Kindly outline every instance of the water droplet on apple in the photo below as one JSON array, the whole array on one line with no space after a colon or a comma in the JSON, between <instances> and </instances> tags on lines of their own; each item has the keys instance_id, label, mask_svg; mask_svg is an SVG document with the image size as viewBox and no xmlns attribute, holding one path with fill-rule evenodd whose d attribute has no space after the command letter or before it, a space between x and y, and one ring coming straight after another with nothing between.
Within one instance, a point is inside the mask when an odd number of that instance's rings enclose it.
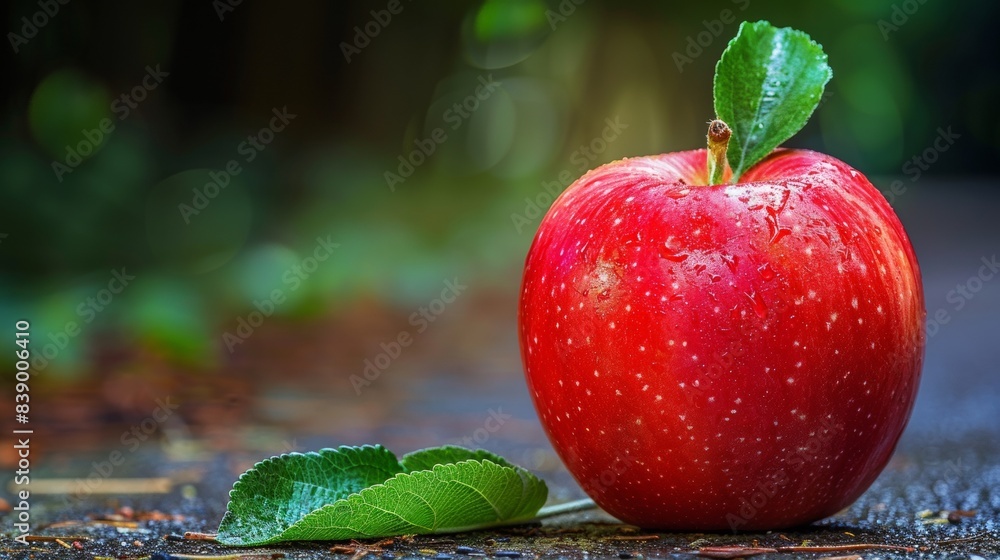
<instances>
[{"instance_id":1,"label":"water droplet on apple","mask_svg":"<svg viewBox=\"0 0 1000 560\"><path fill-rule=\"evenodd\" d=\"M765 263L765 264L758 268L758 272L764 280L770 280L774 279L776 275L773 269L771 268L769 263Z\"/></svg>"},{"instance_id":2,"label":"water droplet on apple","mask_svg":"<svg viewBox=\"0 0 1000 560\"><path fill-rule=\"evenodd\" d=\"M727 255L723 254L721 257L724 263L725 263L732 273L735 273L739 262L739 257L734 255Z\"/></svg>"},{"instance_id":3,"label":"water droplet on apple","mask_svg":"<svg viewBox=\"0 0 1000 560\"><path fill-rule=\"evenodd\" d=\"M669 239L660 246L660 257L675 262L683 262L688 256L687 254L670 248L670 241Z\"/></svg>"},{"instance_id":4,"label":"water droplet on apple","mask_svg":"<svg viewBox=\"0 0 1000 560\"><path fill-rule=\"evenodd\" d=\"M765 319L767 317L768 309L766 304L761 296L755 291L748 294L745 294L751 302L754 311L761 320Z\"/></svg>"},{"instance_id":5,"label":"water droplet on apple","mask_svg":"<svg viewBox=\"0 0 1000 560\"><path fill-rule=\"evenodd\" d=\"M774 244L781 240L784 237L791 234L791 230L787 228L778 228L773 234L770 240L770 244Z\"/></svg>"},{"instance_id":6,"label":"water droplet on apple","mask_svg":"<svg viewBox=\"0 0 1000 560\"><path fill-rule=\"evenodd\" d=\"M683 262L689 255L682 253L671 253L668 249L664 248L661 252L661 257L674 262Z\"/></svg>"}]
</instances>

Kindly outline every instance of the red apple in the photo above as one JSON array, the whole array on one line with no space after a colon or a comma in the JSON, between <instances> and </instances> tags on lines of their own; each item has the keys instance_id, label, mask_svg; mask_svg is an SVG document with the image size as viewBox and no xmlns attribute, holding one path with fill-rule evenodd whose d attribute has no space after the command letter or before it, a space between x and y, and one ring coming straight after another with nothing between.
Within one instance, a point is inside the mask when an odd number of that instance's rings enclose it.
<instances>
[{"instance_id":1,"label":"red apple","mask_svg":"<svg viewBox=\"0 0 1000 560\"><path fill-rule=\"evenodd\" d=\"M594 169L571 185L555 202L541 223L526 260L519 310L519 339L530 393L549 438L574 477L603 509L630 524L669 530L771 529L804 524L838 512L865 491L887 464L914 404L923 356L924 309L920 273L910 242L892 209L864 175L835 158L811 151L778 149L742 175L738 184L709 184L705 149L622 160Z\"/></svg>"}]
</instances>

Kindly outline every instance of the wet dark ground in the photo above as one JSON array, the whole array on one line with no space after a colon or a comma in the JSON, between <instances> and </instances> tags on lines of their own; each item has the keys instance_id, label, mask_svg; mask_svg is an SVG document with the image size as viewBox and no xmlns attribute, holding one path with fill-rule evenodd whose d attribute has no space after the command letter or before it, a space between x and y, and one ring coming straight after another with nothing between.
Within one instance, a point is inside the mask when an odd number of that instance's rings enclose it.
<instances>
[{"instance_id":1,"label":"wet dark ground","mask_svg":"<svg viewBox=\"0 0 1000 560\"><path fill-rule=\"evenodd\" d=\"M446 316L409 360L401 360L358 397L347 380L354 368L320 368L310 376L283 380L273 375L234 396L214 397L180 392L180 410L134 452L120 444L119 434L143 416L126 417L105 431L52 411L51 432L38 433L37 471L32 472L33 491L52 478L83 479L116 448L125 452L125 462L106 480L164 477L166 494L86 494L79 500L67 500L64 495L31 495L32 534L62 537L68 548L57 542L35 542L27 549L13 541L13 513L0 513L4 536L0 543L0 558L186 558L190 555L243 554L262 559L278 553L288 558L348 558L352 551L330 552L331 543L311 543L238 550L198 541L172 539L189 531L214 532L225 508L228 491L239 472L267 456L285 451L379 442L400 454L422 447L451 443L486 447L539 473L550 485L550 504L584 497L545 441L521 378L509 295L497 299L472 297ZM581 558L590 557L638 558L685 557L699 547L737 545L768 547L867 543L915 548L914 552L884 550L768 554L772 558L824 558L857 554L864 558L1000 558L1000 277L986 282L960 310L949 299L949 292L978 273L982 260L1000 252L1000 195L984 189L910 190L894 204L912 237L924 274L928 316L943 308L949 320L929 337L923 380L916 410L894 458L872 488L847 510L811 526L789 531L739 534L655 534L620 524L599 510L553 518L540 525L485 532L416 538L383 546L369 557L461 558L466 555ZM406 325L405 314L371 327L387 340ZM492 410L511 415L493 434L483 430ZM453 336L472 343L479 351L456 350ZM235 399L249 403L241 413L226 404ZM63 412L74 406L70 399L50 404ZM259 369L282 367L280 361L259 365ZM270 346L260 351L272 355L280 350ZM483 315L499 318L482 324Z\"/></svg>"},{"instance_id":2,"label":"wet dark ground","mask_svg":"<svg viewBox=\"0 0 1000 560\"><path fill-rule=\"evenodd\" d=\"M781 532L735 534L653 533L620 524L599 510L550 519L543 524L459 535L426 536L386 546L372 557L393 554L397 557L462 557L463 546L488 555L518 553L526 557L608 557L625 558L692 557L689 553L698 547L748 545L767 547L877 543L916 548L916 552L879 551L773 554L769 557L821 557L860 554L865 558L925 557L930 558L1000 558L1000 463L997 459L996 438L983 433L933 446L906 446L864 498L840 514L809 527ZM224 464L207 466L194 494L183 484L167 495L89 500L66 507L59 499L46 503L35 501L32 512L37 519L82 521L78 524L63 523L33 532L37 534L59 536L71 547L78 536L82 550L69 550L54 542L33 543L29 551L5 538L1 550L4 558L86 558L97 557L140 558L161 552L163 558L241 553L266 558L279 553L288 558L334 557L330 543L308 543L237 550L203 542L174 539L188 531L213 532L225 508L226 494L234 476ZM90 519L95 515L113 518L124 503L138 513L156 511L183 516L177 520L96 523ZM560 499L582 497L563 471L542 472ZM144 460L141 476L176 474L176 465ZM950 523L946 511L964 510L964 516Z\"/></svg>"}]
</instances>

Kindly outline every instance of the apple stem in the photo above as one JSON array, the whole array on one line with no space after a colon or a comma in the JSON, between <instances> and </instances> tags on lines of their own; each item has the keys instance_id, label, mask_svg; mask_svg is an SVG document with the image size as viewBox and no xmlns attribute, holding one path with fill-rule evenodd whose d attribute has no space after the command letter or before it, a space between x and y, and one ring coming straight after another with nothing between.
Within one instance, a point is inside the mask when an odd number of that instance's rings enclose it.
<instances>
[{"instance_id":1,"label":"apple stem","mask_svg":"<svg viewBox=\"0 0 1000 560\"><path fill-rule=\"evenodd\" d=\"M537 520L559 515L594 509L598 507L594 501L588 498L544 507L538 511L534 519Z\"/></svg>"},{"instance_id":2,"label":"apple stem","mask_svg":"<svg viewBox=\"0 0 1000 560\"><path fill-rule=\"evenodd\" d=\"M710 122L707 135L708 145L708 158L709 184L713 185L721 183L723 178L726 166L726 156L728 145L731 135L731 130L727 124L721 120L717 119Z\"/></svg>"}]
</instances>

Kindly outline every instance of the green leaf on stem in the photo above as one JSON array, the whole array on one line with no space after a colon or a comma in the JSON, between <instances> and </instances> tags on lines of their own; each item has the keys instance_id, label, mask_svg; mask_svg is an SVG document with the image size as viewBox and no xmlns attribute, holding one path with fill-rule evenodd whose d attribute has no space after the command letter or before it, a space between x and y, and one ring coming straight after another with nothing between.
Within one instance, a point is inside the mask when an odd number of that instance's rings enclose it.
<instances>
[{"instance_id":1,"label":"green leaf on stem","mask_svg":"<svg viewBox=\"0 0 1000 560\"><path fill-rule=\"evenodd\" d=\"M833 75L822 48L804 32L788 28L777 28L765 21L742 23L736 37L729 43L717 65L714 82L714 104L716 115L732 129L732 137L728 147L727 158L732 171L732 182L736 182L743 173L800 130L805 124L820 102L825 86Z\"/></svg>"}]
</instances>

